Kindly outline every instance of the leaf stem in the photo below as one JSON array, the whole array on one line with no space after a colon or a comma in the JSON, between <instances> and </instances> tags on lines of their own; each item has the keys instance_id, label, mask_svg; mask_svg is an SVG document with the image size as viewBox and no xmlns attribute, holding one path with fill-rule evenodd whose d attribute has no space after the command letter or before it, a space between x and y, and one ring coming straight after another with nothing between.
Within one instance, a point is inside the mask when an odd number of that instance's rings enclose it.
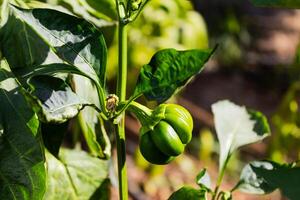
<instances>
[{"instance_id":1,"label":"leaf stem","mask_svg":"<svg viewBox=\"0 0 300 200\"><path fill-rule=\"evenodd\" d=\"M227 166L229 160L231 156L231 154L228 154L228 155L224 163L219 172L219 173L216 185L212 198L212 200L218 199L219 188L220 188L225 172L225 170Z\"/></svg>"},{"instance_id":2,"label":"leaf stem","mask_svg":"<svg viewBox=\"0 0 300 200\"><path fill-rule=\"evenodd\" d=\"M127 178L126 157L125 134L125 116L124 112L122 118L119 123L115 125L116 134L117 150L118 166L119 188L119 200L128 200L128 187ZM119 63L117 81L117 89L116 93L121 102L126 100L126 93L127 71L127 29L126 25L122 23L122 20L120 16L118 29L118 33L119 43L118 42L119 50L119 56L118 61Z\"/></svg>"}]
</instances>

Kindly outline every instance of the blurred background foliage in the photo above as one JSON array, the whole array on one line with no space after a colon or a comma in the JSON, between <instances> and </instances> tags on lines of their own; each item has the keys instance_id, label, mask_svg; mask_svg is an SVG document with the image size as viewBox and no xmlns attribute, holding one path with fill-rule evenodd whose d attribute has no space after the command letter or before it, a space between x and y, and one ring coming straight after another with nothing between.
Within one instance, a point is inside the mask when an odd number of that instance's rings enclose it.
<instances>
[{"instance_id":1,"label":"blurred background foliage","mask_svg":"<svg viewBox=\"0 0 300 200\"><path fill-rule=\"evenodd\" d=\"M300 159L300 116L299 112L300 96L300 47L299 43L300 35L300 11L296 10L282 9L256 8L247 1L231 0L226 1L218 0L167 0L152 0L139 17L131 26L129 32L129 50L128 95L130 95L137 78L141 66L149 62L152 55L159 49L168 48L184 49L213 47L215 43L219 45L216 54L202 75L198 77L179 96L171 101L182 102L193 114L195 125L193 141L188 147L188 154L184 155L177 159L174 164L166 167L149 165L136 150L138 124L129 120L129 138L135 142L128 144L129 153L134 154L135 162L139 169L148 171L147 181L143 183L144 178L130 177L142 183L141 189L158 198L163 199L164 195L186 182L191 180L202 166L209 166L212 170L216 165L218 150L214 131L211 125L210 105L219 99L228 98L236 102L262 111L268 115L272 128L272 137L262 144L243 149L241 155L235 155L229 167L233 175L242 168L243 162L256 158L270 158L280 162L296 160ZM115 32L116 21L115 0L48 0L42 1L20 0L8 0L22 7L49 7L48 2L52 8L71 13L84 18L105 32L108 48L108 76L110 93L114 90L117 61L117 38ZM139 188L133 191L131 195L142 195ZM134 169L134 173L139 174L139 170L130 165ZM156 176L166 172L168 176ZM164 186L164 191L159 190L159 186ZM171 182L168 175L173 177ZM1 3L7 0L0 0ZM186 176L178 174L180 172Z\"/></svg>"}]
</instances>

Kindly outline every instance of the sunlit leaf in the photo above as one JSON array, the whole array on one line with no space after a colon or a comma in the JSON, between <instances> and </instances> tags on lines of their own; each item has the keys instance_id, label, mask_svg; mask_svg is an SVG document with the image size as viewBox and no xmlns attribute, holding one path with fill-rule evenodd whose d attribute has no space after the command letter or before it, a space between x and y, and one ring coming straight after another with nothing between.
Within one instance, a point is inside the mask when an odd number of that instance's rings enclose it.
<instances>
[{"instance_id":1,"label":"sunlit leaf","mask_svg":"<svg viewBox=\"0 0 300 200\"><path fill-rule=\"evenodd\" d=\"M243 175L240 180L245 182L241 185L242 191L248 192L252 193L258 191L253 189L253 185L256 189L260 188L261 190L257 192L262 192L266 193L278 188L282 191L283 194L291 200L295 200L299 199L300 193L299 187L300 183L300 167L295 167L292 165L282 165L274 162L268 161L255 161L246 166L248 169L249 167L252 169L245 172L250 173L243 177ZM256 177L252 179L246 179L244 177Z\"/></svg>"},{"instance_id":2,"label":"sunlit leaf","mask_svg":"<svg viewBox=\"0 0 300 200\"><path fill-rule=\"evenodd\" d=\"M0 64L0 146L0 199L7 200L13 199L24 200L38 200L42 199L45 191L46 183L46 176L44 162L43 148L39 131L39 122L37 117L28 105L21 93L21 88L10 71L6 61L2 60Z\"/></svg>"},{"instance_id":3,"label":"sunlit leaf","mask_svg":"<svg viewBox=\"0 0 300 200\"><path fill-rule=\"evenodd\" d=\"M107 185L106 181L108 176L108 161L101 160L90 156L86 153L82 151L74 150L61 149L60 151L59 160L57 159L49 153L46 153L47 166L48 170L48 187L44 199L47 200L72 199L89 200L100 187L103 183ZM105 186L106 191L101 191L105 194L108 194L109 192Z\"/></svg>"},{"instance_id":4,"label":"sunlit leaf","mask_svg":"<svg viewBox=\"0 0 300 200\"><path fill-rule=\"evenodd\" d=\"M85 107L81 112L78 117L79 124L84 136L89 149L92 155L97 156L101 158L109 158L111 154L111 145L104 126L104 122L101 119L97 111L91 107ZM75 75L73 78L74 87L76 94L83 98L87 99L88 101L97 106L99 105L99 100L96 89L92 82L88 79L84 77Z\"/></svg>"},{"instance_id":5,"label":"sunlit leaf","mask_svg":"<svg viewBox=\"0 0 300 200\"><path fill-rule=\"evenodd\" d=\"M138 96L142 94L149 100L154 100L160 102L160 103L165 101L169 98L179 89L183 86L195 75L201 72L205 64L208 60L214 51L215 50L196 50L178 51L174 49L166 49L158 52L153 56L149 64L143 66L141 70L135 90L133 96Z\"/></svg>"},{"instance_id":6,"label":"sunlit leaf","mask_svg":"<svg viewBox=\"0 0 300 200\"><path fill-rule=\"evenodd\" d=\"M10 11L9 20L0 31L0 44L3 55L8 61L11 66L13 72L21 82L26 82L34 76L43 75L55 76L59 73L73 73L82 75L92 79L99 89L102 96L104 95L104 90L103 86L105 81L106 63L107 52L104 38L101 32L92 25L82 19L50 9L34 9L28 10L10 6ZM65 87L61 90L57 90L48 86L41 88L43 93L54 94L48 99L43 98L41 105L42 110L47 122L62 122L77 115L78 111L88 102L79 100L68 85L64 84ZM56 111L57 106L64 107L64 109L59 109L58 113L49 113L52 109L54 105ZM47 111L44 102L50 102L59 103L51 106ZM47 77L48 81L43 81L43 85L58 81ZM102 107L104 107L104 98L100 98ZM15 53L15 49L18 49L18 54ZM55 95L59 100L53 98ZM36 97L32 94L33 98Z\"/></svg>"},{"instance_id":7,"label":"sunlit leaf","mask_svg":"<svg viewBox=\"0 0 300 200\"><path fill-rule=\"evenodd\" d=\"M259 162L255 161L248 164L244 167L244 168L241 173L239 185L238 189L244 192L255 194L264 194L269 193L275 190L277 188L273 186L268 184L264 178L255 173L254 169L256 168L267 169L273 169L273 167L271 163L263 161Z\"/></svg>"},{"instance_id":8,"label":"sunlit leaf","mask_svg":"<svg viewBox=\"0 0 300 200\"><path fill-rule=\"evenodd\" d=\"M39 119L45 122L57 123L61 123L66 121L71 118L75 117L81 109L85 106L90 104L89 102L81 98L75 93L72 90L68 84L61 79L55 77L45 76L36 76L30 79L30 85L32 89L28 98L32 104L35 108L35 110L39 115Z\"/></svg>"},{"instance_id":9,"label":"sunlit leaf","mask_svg":"<svg viewBox=\"0 0 300 200\"><path fill-rule=\"evenodd\" d=\"M217 134L220 145L220 170L223 168L228 159L235 150L242 146L260 141L270 134L269 126L266 119L264 115L258 112L252 110L248 110L243 106L239 106L227 100L223 100L213 104L212 109L214 116L214 121Z\"/></svg>"}]
</instances>

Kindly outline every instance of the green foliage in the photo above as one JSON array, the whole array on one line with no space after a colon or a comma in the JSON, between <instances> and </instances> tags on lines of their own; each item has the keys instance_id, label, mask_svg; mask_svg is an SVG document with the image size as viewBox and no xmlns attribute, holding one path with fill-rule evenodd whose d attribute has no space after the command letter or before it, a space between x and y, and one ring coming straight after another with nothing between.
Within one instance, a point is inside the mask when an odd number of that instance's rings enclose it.
<instances>
[{"instance_id":1,"label":"green foliage","mask_svg":"<svg viewBox=\"0 0 300 200\"><path fill-rule=\"evenodd\" d=\"M97 111L91 107L86 107L78 114L78 121L82 132L84 136L89 149L91 154L99 157L108 159L111 154L111 145L107 134L104 126L105 124ZM100 108L100 103L99 101L97 89L93 82L87 78L82 76L74 75L73 80L74 89L77 95Z\"/></svg>"},{"instance_id":2,"label":"green foliage","mask_svg":"<svg viewBox=\"0 0 300 200\"><path fill-rule=\"evenodd\" d=\"M210 187L211 189L211 182L210 177L206 169L202 169L198 174L196 177L196 183L201 187L199 188L204 188L208 190L209 190Z\"/></svg>"},{"instance_id":3,"label":"green foliage","mask_svg":"<svg viewBox=\"0 0 300 200\"><path fill-rule=\"evenodd\" d=\"M75 199L88 200L92 197L96 199L95 194L98 188L102 187L102 184L107 184L106 180L108 176L108 161L100 160L96 158L89 156L86 152L74 150L61 149L59 159L55 158L51 154L46 152L46 156L48 172L48 179L47 177L48 187L44 199L46 200L69 199ZM100 200L110 199L105 195L103 196L98 196L97 199ZM56 181L58 177L60 181Z\"/></svg>"},{"instance_id":4,"label":"green foliage","mask_svg":"<svg viewBox=\"0 0 300 200\"><path fill-rule=\"evenodd\" d=\"M197 200L206 200L206 191L202 190L198 190L188 186L184 186L175 192L170 196L168 200Z\"/></svg>"},{"instance_id":5,"label":"green foliage","mask_svg":"<svg viewBox=\"0 0 300 200\"><path fill-rule=\"evenodd\" d=\"M134 23L130 24L130 28L128 31L128 40L130 44L128 47L128 76L129 74L128 83L128 91L131 92L134 88L140 67L145 64L145 61L150 60L153 54L157 51L166 48L171 48L183 50L190 49L204 49L208 48L208 34L206 30L206 25L204 20L200 14L194 10L190 1L175 0L169 1L151 0L144 8L140 15ZM115 59L117 55L117 43L115 42L109 49L108 65L110 66L108 69L108 78L114 78L116 74L117 60Z\"/></svg>"},{"instance_id":6,"label":"green foliage","mask_svg":"<svg viewBox=\"0 0 300 200\"><path fill-rule=\"evenodd\" d=\"M54 10L46 9L25 10L11 6L9 19L5 26L1 29L0 36L2 54L6 57L14 73L18 74L21 79L27 79L37 75L51 75L59 73L74 73L86 76L93 80L99 90L100 100L100 104L104 107L103 89L100 85L104 85L105 80L106 62L106 45L102 34L90 24L83 20ZM72 115L66 117L73 117L80 110L82 106L77 106L77 112L73 111ZM67 105L70 98L66 98L62 104ZM17 55L13 54L15 49L21 49ZM56 121L66 121L65 117L61 120L57 119ZM42 113L48 113L44 109ZM23 32L19 32L20 28Z\"/></svg>"},{"instance_id":7,"label":"green foliage","mask_svg":"<svg viewBox=\"0 0 300 200\"><path fill-rule=\"evenodd\" d=\"M183 86L195 75L201 72L205 63L206 63L214 51L215 50L197 50L177 51L174 49L166 49L158 52L153 56L149 64L145 65L142 67L134 93L134 97L138 97L143 93L148 100L154 100L160 103L165 101L173 95L179 88Z\"/></svg>"},{"instance_id":8,"label":"green foliage","mask_svg":"<svg viewBox=\"0 0 300 200\"><path fill-rule=\"evenodd\" d=\"M65 150L59 151L68 124L58 125L44 125L41 130L37 116L34 112L38 113L41 121L61 123L77 115L84 106L90 105L100 112L100 107L104 108L104 95L106 64L106 46L102 33L92 25L81 19L50 9L38 9L26 10L10 5L7 10L8 19L0 30L1 54L7 61L1 61L2 92L0 110L6 115L1 115L0 155L1 159L0 170L1 199L42 199L46 189L46 180L49 184L44 199L63 199L67 198L74 199L108 199L107 180L102 186L103 181L107 179L107 162L89 156L85 153L76 151ZM92 155L104 158L110 158L110 145L104 128L101 127L96 136L95 127L90 128L92 133L86 137L87 142L93 140L98 146L96 150L91 148ZM77 94L73 89L72 78L69 73L77 74L87 77L88 84L93 85L97 101L91 102L92 98L81 93ZM44 163L44 148L40 131L43 131L44 144L57 159L47 152L47 159L48 174L47 181ZM98 113L93 110L91 115L100 117ZM32 107L32 111L28 106L28 102ZM58 176L63 181L57 181Z\"/></svg>"},{"instance_id":9,"label":"green foliage","mask_svg":"<svg viewBox=\"0 0 300 200\"><path fill-rule=\"evenodd\" d=\"M249 164L243 171L241 179L242 183L240 187L242 187L244 192L245 191L253 193L267 193L272 191L278 188L283 192L283 194L291 200L295 200L299 199L300 191L299 192L300 178L300 168L296 167L292 164L289 165L285 164L282 165L274 162L266 161L257 161Z\"/></svg>"},{"instance_id":10,"label":"green foliage","mask_svg":"<svg viewBox=\"0 0 300 200\"><path fill-rule=\"evenodd\" d=\"M251 0L252 3L257 6L265 6L278 7L283 8L281 7L292 8L300 8L300 4L299 0Z\"/></svg>"},{"instance_id":11,"label":"green foliage","mask_svg":"<svg viewBox=\"0 0 300 200\"><path fill-rule=\"evenodd\" d=\"M22 89L13 75L9 70L9 66L5 60L1 60L0 65L0 111L0 187L0 199L40 200L43 196L46 188L46 174L44 164L43 150L40 132L40 125L36 115L28 105L22 94Z\"/></svg>"},{"instance_id":12,"label":"green foliage","mask_svg":"<svg viewBox=\"0 0 300 200\"><path fill-rule=\"evenodd\" d=\"M38 75L33 77L29 80L29 84L31 89L30 94L26 95L28 99L34 107L36 112L39 114L39 119L44 122L59 123L65 122L67 120L72 118L77 115L79 110L90 103L82 99L75 94L67 83L63 80L59 78L48 76L42 75Z\"/></svg>"},{"instance_id":13,"label":"green foliage","mask_svg":"<svg viewBox=\"0 0 300 200\"><path fill-rule=\"evenodd\" d=\"M299 103L298 99L300 94L300 86L299 82L294 82L289 88L285 94L278 108L274 114L272 118L275 133L271 143L270 142L269 150L272 160L279 162L283 162L287 159L298 159L299 157L298 153L300 149L299 145L300 139L300 122Z\"/></svg>"},{"instance_id":14,"label":"green foliage","mask_svg":"<svg viewBox=\"0 0 300 200\"><path fill-rule=\"evenodd\" d=\"M245 166L241 173L240 180L238 188L242 191L253 194L266 194L271 192L275 190L276 188L269 184L262 176L257 176L259 175L256 173L255 169L259 168L264 169L268 169L272 168L272 166L270 162L266 161L255 161L250 163Z\"/></svg>"}]
</instances>

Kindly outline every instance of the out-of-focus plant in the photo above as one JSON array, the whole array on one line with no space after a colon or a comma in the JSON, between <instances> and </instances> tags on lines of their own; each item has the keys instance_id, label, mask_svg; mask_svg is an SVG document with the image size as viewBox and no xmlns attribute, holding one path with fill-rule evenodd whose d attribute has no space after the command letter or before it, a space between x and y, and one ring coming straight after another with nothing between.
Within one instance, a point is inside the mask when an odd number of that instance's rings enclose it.
<instances>
[{"instance_id":1,"label":"out-of-focus plant","mask_svg":"<svg viewBox=\"0 0 300 200\"><path fill-rule=\"evenodd\" d=\"M154 52L161 49L166 46L173 48L184 50L185 49L196 48L203 49L208 47L208 36L205 23L202 17L198 12L194 11L190 1L175 0L169 1L151 0L138 19L132 24L132 28L129 30L128 37L130 45L128 50L129 52L128 62L129 72L129 77L136 77L139 71L139 67L143 64L145 60L149 60ZM110 71L108 79L114 77L116 72L117 63L115 58L117 54L116 42L109 50L110 55L108 59L109 71ZM129 90L132 90L136 78L129 78L128 80Z\"/></svg>"},{"instance_id":2,"label":"out-of-focus plant","mask_svg":"<svg viewBox=\"0 0 300 200\"><path fill-rule=\"evenodd\" d=\"M298 48L294 64L288 68L290 73L290 85L277 110L272 119L274 126L275 133L270 144L270 155L275 161L282 162L288 160L294 160L300 158L300 145L299 147L300 139L300 114L299 110L300 100L300 84L299 80L300 74L300 48Z\"/></svg>"}]
</instances>

